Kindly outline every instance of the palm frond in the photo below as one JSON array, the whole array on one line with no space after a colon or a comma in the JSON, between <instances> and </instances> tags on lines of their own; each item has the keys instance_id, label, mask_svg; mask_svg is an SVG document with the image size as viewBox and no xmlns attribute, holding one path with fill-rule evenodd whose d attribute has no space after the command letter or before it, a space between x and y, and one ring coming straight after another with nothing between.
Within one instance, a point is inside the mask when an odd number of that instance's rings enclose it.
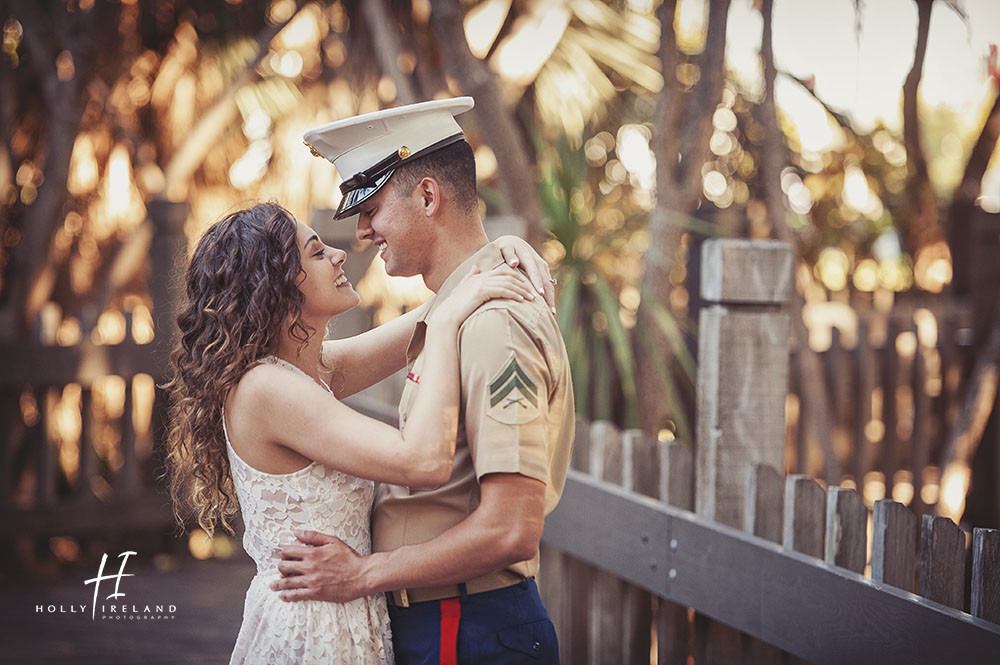
<instances>
[{"instance_id":1,"label":"palm frond","mask_svg":"<svg viewBox=\"0 0 1000 665\"><path fill-rule=\"evenodd\" d=\"M671 351L680 364L682 369L687 376L692 377L696 376L696 362L685 343L683 332L677 319L653 298L648 298L649 307L659 327L667 338L671 347Z\"/></svg>"},{"instance_id":2,"label":"palm frond","mask_svg":"<svg viewBox=\"0 0 1000 665\"><path fill-rule=\"evenodd\" d=\"M628 334L620 318L620 304L604 277L597 276L592 286L600 309L607 320L609 346L621 379L621 383L626 405L626 426L635 426L638 422L636 385L635 380L635 359Z\"/></svg>"}]
</instances>

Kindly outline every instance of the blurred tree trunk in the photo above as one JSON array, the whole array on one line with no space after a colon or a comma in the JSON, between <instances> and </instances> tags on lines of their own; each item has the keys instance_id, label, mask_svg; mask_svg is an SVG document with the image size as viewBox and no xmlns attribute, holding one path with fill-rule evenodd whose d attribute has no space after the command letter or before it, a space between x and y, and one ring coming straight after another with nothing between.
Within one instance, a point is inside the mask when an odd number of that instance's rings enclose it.
<instances>
[{"instance_id":1,"label":"blurred tree trunk","mask_svg":"<svg viewBox=\"0 0 1000 665\"><path fill-rule=\"evenodd\" d=\"M31 66L40 80L47 111L44 123L44 180L33 203L26 205L21 226L21 241L11 255L10 282L4 289L8 296L0 310L0 341L26 336L43 299L31 292L46 268L54 234L63 220L63 212L68 197L67 184L71 154L81 121L84 86L88 79L97 46L94 31L100 13L102 21L111 18L106 3L97 3L93 8L69 13L57 10L54 21L41 13L37 3L22 1L13 5L23 29L23 37ZM63 60L62 68L57 67L57 57Z\"/></svg>"},{"instance_id":2,"label":"blurred tree trunk","mask_svg":"<svg viewBox=\"0 0 1000 665\"><path fill-rule=\"evenodd\" d=\"M834 449L832 433L831 400L821 360L809 345L807 328L803 318L804 298L796 279L790 306L790 318L797 351L795 355L793 368L809 420L808 427L822 449L824 464L823 478L828 482L839 482L840 468ZM773 57L772 0L762 0L763 31L761 52L764 72L765 95L761 105L762 122L765 132L761 169L765 204L768 211L768 217L778 238L796 248L796 241L788 226L784 194L781 188L781 173L787 162L784 142L777 115L774 93L777 72ZM800 470L804 471L801 459L799 461Z\"/></svg>"},{"instance_id":3,"label":"blurred tree trunk","mask_svg":"<svg viewBox=\"0 0 1000 665\"><path fill-rule=\"evenodd\" d=\"M401 104L410 104L418 101L409 77L400 69L399 62L400 53L399 26L386 4L385 0L364 0L360 5L381 71L390 77L396 87L396 100Z\"/></svg>"},{"instance_id":4,"label":"blurred tree trunk","mask_svg":"<svg viewBox=\"0 0 1000 665\"><path fill-rule=\"evenodd\" d=\"M973 245L977 238L975 201L982 189L982 179L1000 136L1000 70L996 62L996 51L994 46L991 50L990 74L993 78L997 96L975 143L948 210L949 238L955 271L952 293L958 297L972 297L977 314L987 316L990 323L975 332L973 366L962 400L958 418L947 434L940 464L942 471L941 488L953 477L962 478L973 463L980 446L984 440L996 447L998 438L996 405L1000 375L1000 300L996 296L995 283L976 278L975 271L984 267L975 265ZM982 493L983 505L976 508L988 520L995 518L998 510L988 493ZM996 484L995 470L975 469L981 479L987 479ZM938 507L939 514L946 507L940 501Z\"/></svg>"},{"instance_id":5,"label":"blurred tree trunk","mask_svg":"<svg viewBox=\"0 0 1000 665\"><path fill-rule=\"evenodd\" d=\"M526 222L526 239L538 249L546 237L533 158L526 140L516 125L514 113L504 101L499 80L486 63L477 59L471 52L466 41L463 24L464 11L457 0L441 0L433 3L429 19L449 72L453 74L463 93L473 96L476 102L474 112L482 137L495 153L504 195L510 210Z\"/></svg>"},{"instance_id":6,"label":"blurred tree trunk","mask_svg":"<svg viewBox=\"0 0 1000 665\"><path fill-rule=\"evenodd\" d=\"M1000 94L998 94L984 125L974 145L960 181L954 192L947 214L949 245L954 265L953 292L961 297L971 294L973 289L972 277L974 232L973 225L975 210L975 202L982 190L982 180L1000 136ZM996 79L995 87L1000 88L1000 79Z\"/></svg>"},{"instance_id":7,"label":"blurred tree trunk","mask_svg":"<svg viewBox=\"0 0 1000 665\"><path fill-rule=\"evenodd\" d=\"M681 210L691 214L698 206L702 196L702 166L712 158L709 142L714 129L713 121L714 113L721 101L725 78L725 58L727 23L730 0L709 0L709 12L705 48L694 60L700 73L699 81L682 104L682 123L679 134L680 168L675 170L675 186L681 193Z\"/></svg>"},{"instance_id":8,"label":"blurred tree trunk","mask_svg":"<svg viewBox=\"0 0 1000 665\"><path fill-rule=\"evenodd\" d=\"M658 302L667 304L669 295L668 273L684 227L682 221L672 218L682 207L678 189L674 186L678 163L678 135L679 117L682 110L680 85L674 73L678 62L673 24L673 19L676 8L676 0L665 0L657 11L661 24L660 58L663 65L664 87L656 106L654 124L657 129L653 142L657 166L656 176L657 192L656 203L650 219L650 244L645 257L644 288Z\"/></svg>"},{"instance_id":9,"label":"blurred tree trunk","mask_svg":"<svg viewBox=\"0 0 1000 665\"><path fill-rule=\"evenodd\" d=\"M940 488L944 489L955 482L965 482L962 492L963 500L967 490L972 461L981 442L996 401L998 381L1000 374L1000 300L994 304L992 325L986 342L977 349L973 369L968 381L958 417L948 434L940 462L941 474ZM938 513L943 514L949 507L946 501L939 501L937 505ZM952 516L957 522L961 515L961 510L958 515Z\"/></svg>"},{"instance_id":10,"label":"blurred tree trunk","mask_svg":"<svg viewBox=\"0 0 1000 665\"><path fill-rule=\"evenodd\" d=\"M698 207L702 192L701 167L708 158L713 114L721 99L724 76L725 39L729 0L710 0L705 50L696 60L701 72L699 83L691 92L684 92L676 76L679 59L673 25L676 12L676 0L664 0L656 12L661 28L659 56L662 64L664 84L656 105L652 146L656 161L656 203L649 220L650 243L646 253L641 285L642 298L638 309L636 330L649 337L636 345L641 428L654 437L665 424L670 409L681 409L683 405L666 403L669 389L659 368L669 361L669 341L657 320L656 309L670 312L670 274L676 263L681 238L687 225L686 221ZM687 288L698 289L698 284L690 284Z\"/></svg>"},{"instance_id":11,"label":"blurred tree trunk","mask_svg":"<svg viewBox=\"0 0 1000 665\"><path fill-rule=\"evenodd\" d=\"M426 24L417 23L417 28L409 31L403 36L409 51L419 54L415 59L413 77L418 93L418 99L432 99L439 93L443 95L447 94L448 87L441 58L440 47L436 45L436 39Z\"/></svg>"},{"instance_id":12,"label":"blurred tree trunk","mask_svg":"<svg viewBox=\"0 0 1000 665\"><path fill-rule=\"evenodd\" d=\"M907 186L912 208L904 239L905 248L914 258L920 249L940 239L941 235L939 224L937 203L929 174L928 166L921 136L918 103L918 93L927 47L932 7L934 0L915 0L918 11L918 28L913 64L903 84L903 137L907 156L909 175Z\"/></svg>"},{"instance_id":13,"label":"blurred tree trunk","mask_svg":"<svg viewBox=\"0 0 1000 665\"><path fill-rule=\"evenodd\" d=\"M652 143L656 161L656 202L649 221L650 242L644 258L645 262L642 283L642 300L638 309L636 331L644 331L652 338L645 344L636 344L638 393L640 401L640 427L654 437L662 426L669 407L666 403L667 390L656 364L664 359L653 357L655 348L667 348L663 343L665 338L649 306L642 303L649 298L667 308L669 304L669 272L683 229L683 221L674 219L680 208L680 198L674 185L678 151L677 138L682 92L676 73L678 58L673 24L676 11L676 0L664 0L656 12L661 26L659 55L662 65L664 87L658 99L654 115L655 132Z\"/></svg>"}]
</instances>

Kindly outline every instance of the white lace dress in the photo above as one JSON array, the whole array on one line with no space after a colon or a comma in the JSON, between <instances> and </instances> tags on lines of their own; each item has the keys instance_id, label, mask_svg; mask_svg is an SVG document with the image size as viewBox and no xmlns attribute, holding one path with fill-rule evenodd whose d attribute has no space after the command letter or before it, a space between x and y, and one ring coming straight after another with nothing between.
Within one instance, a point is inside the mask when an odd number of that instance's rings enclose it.
<instances>
[{"instance_id":1,"label":"white lace dress","mask_svg":"<svg viewBox=\"0 0 1000 665\"><path fill-rule=\"evenodd\" d=\"M366 597L343 604L320 601L285 602L268 586L281 576L276 567L281 560L280 547L297 542L293 534L294 529L307 529L336 536L361 554L370 553L370 514L374 491L374 482L357 478L316 462L298 471L285 474L270 474L253 469L237 455L230 442L223 417L223 424L233 479L246 529L243 541L244 549L256 562L257 572L247 591L242 622L230 663L271 665L312 664L390 665L394 662L385 596L379 595ZM301 371L276 357L267 357L264 361Z\"/></svg>"}]
</instances>

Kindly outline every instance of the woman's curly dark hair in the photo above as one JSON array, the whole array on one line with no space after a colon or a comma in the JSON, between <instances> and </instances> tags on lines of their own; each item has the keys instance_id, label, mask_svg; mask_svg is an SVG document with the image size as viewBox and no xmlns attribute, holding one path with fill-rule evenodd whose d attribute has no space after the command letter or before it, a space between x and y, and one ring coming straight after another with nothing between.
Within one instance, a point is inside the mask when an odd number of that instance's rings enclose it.
<instances>
[{"instance_id":1,"label":"woman's curly dark hair","mask_svg":"<svg viewBox=\"0 0 1000 665\"><path fill-rule=\"evenodd\" d=\"M205 531L211 535L218 524L233 535L231 519L240 511L231 476L222 424L224 398L254 362L276 351L283 325L288 325L289 335L303 345L316 330L301 320L303 300L299 285L306 276L301 266L296 223L290 213L275 203L262 203L230 214L211 226L199 240L186 272L186 300L177 319L180 335L170 359L170 380L165 386L170 398L167 461L174 516L183 528L185 512L190 512Z\"/></svg>"}]
</instances>

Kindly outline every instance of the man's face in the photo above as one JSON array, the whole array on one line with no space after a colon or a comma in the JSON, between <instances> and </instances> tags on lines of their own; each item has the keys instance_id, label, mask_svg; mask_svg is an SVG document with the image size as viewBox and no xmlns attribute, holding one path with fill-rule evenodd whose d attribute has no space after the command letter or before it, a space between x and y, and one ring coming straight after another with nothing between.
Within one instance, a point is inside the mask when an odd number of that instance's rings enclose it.
<instances>
[{"instance_id":1,"label":"man's face","mask_svg":"<svg viewBox=\"0 0 1000 665\"><path fill-rule=\"evenodd\" d=\"M427 248L430 241L425 232L427 220L417 188L410 192L399 191L391 180L381 190L362 204L357 223L357 237L362 240L370 240L379 247L380 255L385 262L387 274L395 276L411 276L424 273L428 256Z\"/></svg>"}]
</instances>

